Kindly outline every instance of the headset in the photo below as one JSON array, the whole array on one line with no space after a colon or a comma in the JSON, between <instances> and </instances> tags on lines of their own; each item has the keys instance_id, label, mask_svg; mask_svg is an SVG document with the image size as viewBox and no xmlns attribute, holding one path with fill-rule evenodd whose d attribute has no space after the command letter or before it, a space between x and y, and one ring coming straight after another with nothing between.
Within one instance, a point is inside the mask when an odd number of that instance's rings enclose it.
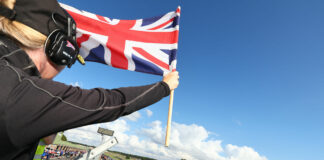
<instances>
[{"instance_id":1,"label":"headset","mask_svg":"<svg viewBox=\"0 0 324 160\"><path fill-rule=\"evenodd\" d=\"M76 25L74 20L68 14L67 18L60 15L61 14L53 13L52 16L52 20L58 29L56 29L50 33L46 40L45 45L45 52L50 60L53 62L58 65L65 65L69 67L69 68L75 63L76 59L81 58L77 55L79 55L79 48L76 42ZM63 24L63 28L62 25L59 24Z\"/></svg>"}]
</instances>

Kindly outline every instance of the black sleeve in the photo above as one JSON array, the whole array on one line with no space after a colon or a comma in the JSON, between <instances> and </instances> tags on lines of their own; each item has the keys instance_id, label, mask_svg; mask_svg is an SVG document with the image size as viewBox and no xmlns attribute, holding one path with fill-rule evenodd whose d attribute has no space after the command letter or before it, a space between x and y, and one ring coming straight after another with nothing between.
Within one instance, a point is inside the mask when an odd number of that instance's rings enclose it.
<instances>
[{"instance_id":1,"label":"black sleeve","mask_svg":"<svg viewBox=\"0 0 324 160\"><path fill-rule=\"evenodd\" d=\"M9 108L7 111L7 129L13 143L18 146L28 144L40 138L60 131L90 124L112 121L120 117L141 109L158 101L169 94L170 90L167 84L163 82L159 82L151 85L135 87L120 88L111 90L99 88L88 90L81 89L78 87L68 86L64 84L50 80L47 80L35 77L20 77L20 82L10 93L10 97L5 104Z\"/></svg>"},{"instance_id":2,"label":"black sleeve","mask_svg":"<svg viewBox=\"0 0 324 160\"><path fill-rule=\"evenodd\" d=\"M141 109L154 103L158 101L163 97L167 96L170 94L170 90L168 85L164 82L163 81L156 84L146 86L136 87L131 87L121 88L117 89L120 93L124 95L125 99L126 107L123 115L127 115L133 112Z\"/></svg>"}]
</instances>

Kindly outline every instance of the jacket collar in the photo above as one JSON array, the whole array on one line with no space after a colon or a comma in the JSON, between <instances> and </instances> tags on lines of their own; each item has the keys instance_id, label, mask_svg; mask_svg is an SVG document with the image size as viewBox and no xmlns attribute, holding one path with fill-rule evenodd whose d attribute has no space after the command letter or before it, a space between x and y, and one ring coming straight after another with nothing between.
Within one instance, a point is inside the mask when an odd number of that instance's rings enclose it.
<instances>
[{"instance_id":1,"label":"jacket collar","mask_svg":"<svg viewBox=\"0 0 324 160\"><path fill-rule=\"evenodd\" d=\"M19 68L29 75L34 76L39 76L40 78L40 74L37 68L33 62L27 54L27 53L20 48L15 41L8 37L2 34L0 34L0 58L3 57L3 59L10 63L13 66Z\"/></svg>"}]
</instances>

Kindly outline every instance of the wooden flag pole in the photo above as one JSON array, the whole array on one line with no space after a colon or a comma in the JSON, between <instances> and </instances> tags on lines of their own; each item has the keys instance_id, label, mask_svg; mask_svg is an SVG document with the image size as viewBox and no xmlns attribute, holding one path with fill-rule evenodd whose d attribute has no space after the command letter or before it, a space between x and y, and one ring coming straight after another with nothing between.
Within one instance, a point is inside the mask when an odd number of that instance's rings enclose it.
<instances>
[{"instance_id":1,"label":"wooden flag pole","mask_svg":"<svg viewBox=\"0 0 324 160\"><path fill-rule=\"evenodd\" d=\"M169 146L169 142L171 127L171 120L172 116L173 104L174 90L171 90L170 94L169 109L168 116L167 127L165 141L165 146L167 147Z\"/></svg>"}]
</instances>

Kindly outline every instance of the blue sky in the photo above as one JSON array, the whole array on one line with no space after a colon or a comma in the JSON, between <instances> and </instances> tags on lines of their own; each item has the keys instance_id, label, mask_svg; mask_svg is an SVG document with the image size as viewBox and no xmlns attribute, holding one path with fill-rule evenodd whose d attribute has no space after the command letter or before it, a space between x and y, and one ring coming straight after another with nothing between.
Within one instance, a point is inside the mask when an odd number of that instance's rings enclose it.
<instances>
[{"instance_id":1,"label":"blue sky","mask_svg":"<svg viewBox=\"0 0 324 160\"><path fill-rule=\"evenodd\" d=\"M75 1L59 1L77 8L108 17L119 19L135 19L152 17L163 14L176 9L178 5L182 7L177 69L180 73L180 86L175 92L173 119L179 129L184 128L190 133L191 129L199 127L208 133L207 137L200 139L200 142L221 142L222 151L218 151L219 159L235 157L233 148L243 152L254 151L259 155L256 159L287 160L287 159L302 160L307 159L318 160L324 158L324 127L324 61L324 1L318 0L273 0L269 1L251 0L204 0L196 1L156 0L152 1L136 0L101 1L97 0L87 1L83 0ZM84 88L91 88L95 87L112 88L149 84L160 81L162 77L151 75L121 70L95 63L89 63L84 67L77 64L61 73L55 80L71 84L77 83ZM159 125L164 129L167 120L168 104L168 97L146 109L152 110L153 116L145 116L147 110L140 111L135 121L123 119L116 124L127 123L128 131L123 130L127 136L134 135L145 140L145 135L140 128L147 127L148 123ZM191 133L201 133L199 129ZM236 159L247 159L239 156Z\"/></svg>"}]
</instances>

